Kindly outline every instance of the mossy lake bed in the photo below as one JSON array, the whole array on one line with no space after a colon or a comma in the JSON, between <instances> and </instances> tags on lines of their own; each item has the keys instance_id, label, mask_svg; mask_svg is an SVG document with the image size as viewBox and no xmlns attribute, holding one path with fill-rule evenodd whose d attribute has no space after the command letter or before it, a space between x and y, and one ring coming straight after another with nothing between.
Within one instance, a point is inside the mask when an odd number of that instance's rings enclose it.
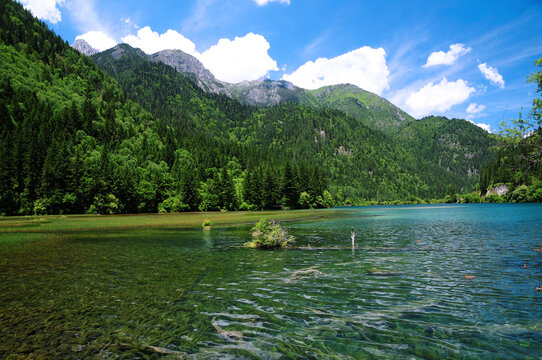
<instances>
[{"instance_id":1,"label":"mossy lake bed","mask_svg":"<svg viewBox=\"0 0 542 360\"><path fill-rule=\"evenodd\" d=\"M0 219L0 358L298 358L381 358L404 357L437 358L540 358L542 351L542 294L534 291L542 280L542 253L534 251L542 241L542 205L482 205L454 206L409 206L340 209L313 211L114 216L70 216ZM309 243L315 250L262 250L238 248L252 237L250 229L262 216L278 220L304 249ZM351 226L356 228L358 249L326 251L325 247L349 247ZM207 219L212 222L211 230L202 230L201 223ZM475 279L464 279L465 273L473 275Z\"/></svg>"}]
</instances>

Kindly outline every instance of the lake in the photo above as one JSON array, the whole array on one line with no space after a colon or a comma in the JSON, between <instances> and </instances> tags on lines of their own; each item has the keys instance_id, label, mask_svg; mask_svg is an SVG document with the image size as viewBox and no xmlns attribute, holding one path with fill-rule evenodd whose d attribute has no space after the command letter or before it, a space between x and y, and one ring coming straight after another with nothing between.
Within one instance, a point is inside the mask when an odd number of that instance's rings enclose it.
<instances>
[{"instance_id":1,"label":"lake","mask_svg":"<svg viewBox=\"0 0 542 360\"><path fill-rule=\"evenodd\" d=\"M166 228L89 230L73 232L60 231L42 240L0 245L0 358L14 356L44 358L137 358L252 359L306 358L323 359L363 358L542 358L542 293L535 290L542 281L542 253L534 250L542 247L542 204L477 204L374 207L335 209L322 218L281 223L300 245L311 249L261 251L236 247L251 239L250 225L214 227L210 230ZM356 249L350 249L350 227L356 230Z\"/></svg>"}]
</instances>

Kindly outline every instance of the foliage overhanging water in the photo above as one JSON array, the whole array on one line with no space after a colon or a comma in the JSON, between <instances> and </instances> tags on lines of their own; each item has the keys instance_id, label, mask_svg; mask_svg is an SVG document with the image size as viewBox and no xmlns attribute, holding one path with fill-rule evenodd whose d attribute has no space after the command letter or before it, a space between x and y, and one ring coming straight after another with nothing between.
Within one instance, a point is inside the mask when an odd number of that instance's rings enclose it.
<instances>
[{"instance_id":1,"label":"foliage overhanging water","mask_svg":"<svg viewBox=\"0 0 542 360\"><path fill-rule=\"evenodd\" d=\"M40 241L0 246L0 358L12 355L57 358L103 357L108 358L166 357L177 358L375 358L398 357L451 358L540 357L542 353L542 294L534 290L542 281L542 252L535 251L542 243L542 205L483 205L381 207L341 210L326 219L283 223L300 246L311 245L313 249L263 251L235 248L250 239L250 225L202 230L170 229L108 230L58 234ZM349 250L351 226L356 228L357 250ZM464 279L467 272L475 279Z\"/></svg>"}]
</instances>

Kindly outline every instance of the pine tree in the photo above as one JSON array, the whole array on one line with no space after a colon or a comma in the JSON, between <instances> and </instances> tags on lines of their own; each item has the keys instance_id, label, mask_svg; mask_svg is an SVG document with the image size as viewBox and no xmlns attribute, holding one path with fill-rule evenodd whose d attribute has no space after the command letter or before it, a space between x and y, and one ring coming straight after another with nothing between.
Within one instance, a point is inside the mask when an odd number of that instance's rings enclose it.
<instances>
[{"instance_id":1,"label":"pine tree","mask_svg":"<svg viewBox=\"0 0 542 360\"><path fill-rule=\"evenodd\" d=\"M235 195L235 190L232 179L226 168L222 168L219 175L218 195L219 205L222 208L228 210L236 210L237 208L236 200Z\"/></svg>"},{"instance_id":2,"label":"pine tree","mask_svg":"<svg viewBox=\"0 0 542 360\"><path fill-rule=\"evenodd\" d=\"M296 208L299 200L299 194L297 174L290 163L288 162L285 167L281 183L281 195L285 202L285 205L291 208Z\"/></svg>"}]
</instances>

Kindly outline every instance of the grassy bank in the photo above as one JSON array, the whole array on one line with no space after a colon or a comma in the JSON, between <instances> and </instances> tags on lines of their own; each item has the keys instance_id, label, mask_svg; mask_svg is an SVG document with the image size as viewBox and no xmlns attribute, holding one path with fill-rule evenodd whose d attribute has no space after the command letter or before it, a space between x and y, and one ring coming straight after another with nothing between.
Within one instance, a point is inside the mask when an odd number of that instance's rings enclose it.
<instances>
[{"instance_id":1,"label":"grassy bank","mask_svg":"<svg viewBox=\"0 0 542 360\"><path fill-rule=\"evenodd\" d=\"M278 221L287 221L316 218L323 216L330 216L338 210L321 209L317 210L267 211L245 212L211 212L164 214L111 215L85 215L49 216L7 217L0 218L0 244L10 244L40 240L55 235L70 234L104 230L150 228L199 228L204 220L209 220L213 227L256 223L260 218L271 218Z\"/></svg>"}]
</instances>

